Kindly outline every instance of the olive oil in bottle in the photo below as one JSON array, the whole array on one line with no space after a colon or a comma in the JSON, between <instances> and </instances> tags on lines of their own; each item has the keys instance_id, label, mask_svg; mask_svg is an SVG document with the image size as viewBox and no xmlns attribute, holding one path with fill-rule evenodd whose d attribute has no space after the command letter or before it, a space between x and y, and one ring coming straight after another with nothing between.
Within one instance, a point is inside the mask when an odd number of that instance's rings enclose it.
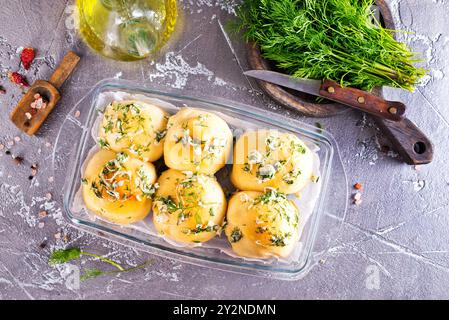
<instances>
[{"instance_id":1,"label":"olive oil in bottle","mask_svg":"<svg viewBox=\"0 0 449 320\"><path fill-rule=\"evenodd\" d=\"M146 58L157 51L167 42L174 30L177 18L177 5L176 0L77 0L80 33L87 44L102 55L113 59L125 61L132 61Z\"/></svg>"}]
</instances>

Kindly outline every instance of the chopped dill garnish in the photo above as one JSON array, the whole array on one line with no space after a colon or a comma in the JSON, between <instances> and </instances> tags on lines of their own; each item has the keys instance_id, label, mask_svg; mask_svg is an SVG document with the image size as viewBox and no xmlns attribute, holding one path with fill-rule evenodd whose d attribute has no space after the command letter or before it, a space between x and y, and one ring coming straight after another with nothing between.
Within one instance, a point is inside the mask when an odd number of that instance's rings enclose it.
<instances>
[{"instance_id":1,"label":"chopped dill garnish","mask_svg":"<svg viewBox=\"0 0 449 320\"><path fill-rule=\"evenodd\" d=\"M110 147L109 143L104 139L100 138L98 142L98 143L100 147L100 148L105 149L109 149Z\"/></svg>"},{"instance_id":2,"label":"chopped dill garnish","mask_svg":"<svg viewBox=\"0 0 449 320\"><path fill-rule=\"evenodd\" d=\"M277 235L272 235L270 240L272 245L275 246L279 247L283 247L287 245L287 239L291 237L291 233L287 233L283 234Z\"/></svg>"},{"instance_id":3,"label":"chopped dill garnish","mask_svg":"<svg viewBox=\"0 0 449 320\"><path fill-rule=\"evenodd\" d=\"M162 139L164 139L166 135L167 131L168 130L164 130L162 131L156 131L156 138L155 138L158 143L162 141Z\"/></svg>"},{"instance_id":4,"label":"chopped dill garnish","mask_svg":"<svg viewBox=\"0 0 449 320\"><path fill-rule=\"evenodd\" d=\"M243 237L242 231L237 227L236 228L235 226L230 235L230 239L231 243L235 243L241 240Z\"/></svg>"}]
</instances>

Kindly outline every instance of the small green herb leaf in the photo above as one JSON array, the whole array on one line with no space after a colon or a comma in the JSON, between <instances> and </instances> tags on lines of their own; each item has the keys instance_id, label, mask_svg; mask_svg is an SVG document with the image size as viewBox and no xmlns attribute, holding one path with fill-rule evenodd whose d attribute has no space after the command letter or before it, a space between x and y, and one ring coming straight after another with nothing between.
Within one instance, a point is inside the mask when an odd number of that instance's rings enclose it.
<instances>
[{"instance_id":1,"label":"small green herb leaf","mask_svg":"<svg viewBox=\"0 0 449 320\"><path fill-rule=\"evenodd\" d=\"M105 272L101 270L94 268L92 269L86 269L82 276L81 276L80 280L83 282L89 279L97 277L102 275L106 273Z\"/></svg>"},{"instance_id":2,"label":"small green herb leaf","mask_svg":"<svg viewBox=\"0 0 449 320\"><path fill-rule=\"evenodd\" d=\"M49 258L49 264L52 265L56 265L65 263L80 258L82 254L81 250L78 248L70 248L68 249L63 249L57 250L52 252Z\"/></svg>"},{"instance_id":3,"label":"small green herb leaf","mask_svg":"<svg viewBox=\"0 0 449 320\"><path fill-rule=\"evenodd\" d=\"M100 138L98 142L100 147L103 149L109 149L110 147L109 143L104 139L102 139Z\"/></svg>"},{"instance_id":4,"label":"small green herb leaf","mask_svg":"<svg viewBox=\"0 0 449 320\"><path fill-rule=\"evenodd\" d=\"M197 224L202 224L202 222L201 215L199 213L195 213L194 218L195 216L195 220Z\"/></svg>"}]
</instances>

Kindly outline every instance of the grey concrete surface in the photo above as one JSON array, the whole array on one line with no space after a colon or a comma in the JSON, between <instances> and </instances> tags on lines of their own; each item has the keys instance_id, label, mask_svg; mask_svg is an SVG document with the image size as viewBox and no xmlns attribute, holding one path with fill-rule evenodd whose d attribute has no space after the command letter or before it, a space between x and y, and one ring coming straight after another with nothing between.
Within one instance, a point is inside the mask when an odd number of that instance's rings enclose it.
<instances>
[{"instance_id":1,"label":"grey concrete surface","mask_svg":"<svg viewBox=\"0 0 449 320\"><path fill-rule=\"evenodd\" d=\"M409 115L434 142L436 151L433 164L416 168L400 163L394 154L381 153L378 141L382 138L368 118L355 111L349 111L337 117L319 120L338 142L351 187L356 181L364 184L363 203L359 206L349 206L340 237L330 250L328 256L302 280L291 282L258 278L202 268L153 256L77 231L68 224L61 207L60 181L54 181L51 159L55 138L66 115L96 82L104 78L119 77L155 88L176 87L193 96L214 95L248 103L313 124L317 121L276 105L260 93L255 85L243 77L241 70L246 68L244 48L240 41L232 38L229 44L221 27L233 16L233 4L223 0L182 0L180 5L184 18L179 35L153 62L120 63L102 58L92 52L78 39L72 23L73 1L0 0L0 85L6 89L6 94L0 95L0 143L6 147L0 153L0 299L286 299L381 299L449 298L449 110L447 103L449 96L449 0L390 0L397 28L409 31L398 36L415 50L423 53L423 64L430 72L414 93L387 90L387 98L403 100L409 107ZM63 88L63 98L36 137L26 137L10 123L8 115L21 96L21 91L7 80L6 72L19 69L18 51L24 46L32 46L38 49L37 60L26 74L29 81L48 77L66 50L75 49L83 55L81 65ZM47 258L50 250L66 246L78 246L131 265L153 258L154 263L146 269L119 276L104 276L82 283L79 291L65 287L65 269L48 267ZM5 152L6 148L24 158L24 163L18 167ZM32 182L28 179L32 162L40 164L38 174ZM83 259L83 267L101 266L97 260ZM37 212L46 209L50 215L39 221ZM378 272L380 281L372 281L372 275ZM48 192L52 193L52 199L45 199Z\"/></svg>"}]
</instances>

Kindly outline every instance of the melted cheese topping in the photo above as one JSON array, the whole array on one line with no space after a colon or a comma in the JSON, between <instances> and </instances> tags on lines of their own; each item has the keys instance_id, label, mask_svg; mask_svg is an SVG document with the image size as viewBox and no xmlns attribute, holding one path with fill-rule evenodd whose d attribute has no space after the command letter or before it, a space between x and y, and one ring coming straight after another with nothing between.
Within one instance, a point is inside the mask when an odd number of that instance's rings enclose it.
<instances>
[{"instance_id":1,"label":"melted cheese topping","mask_svg":"<svg viewBox=\"0 0 449 320\"><path fill-rule=\"evenodd\" d=\"M298 192L305 187L305 185L311 181L313 165L313 154L309 149L299 138L292 134L274 131L260 130L246 133L239 138L235 146L234 153L234 164L231 179L236 188L243 190L263 191L268 187L275 188L282 192L290 194Z\"/></svg>"},{"instance_id":2,"label":"melted cheese topping","mask_svg":"<svg viewBox=\"0 0 449 320\"><path fill-rule=\"evenodd\" d=\"M166 126L168 119L168 114L158 107L147 103L136 101L115 101L106 107L99 133L99 144L104 149L109 149L116 152L125 152L144 161L155 161L161 157L163 152L163 145L166 133Z\"/></svg>"},{"instance_id":3,"label":"melted cheese topping","mask_svg":"<svg viewBox=\"0 0 449 320\"><path fill-rule=\"evenodd\" d=\"M156 191L156 172L153 165L131 157L124 153L117 153L107 150L101 150L92 157L87 164L82 181L82 192L85 203L88 209L112 222L122 224L127 224L141 220L147 216L151 209L152 201L152 197Z\"/></svg>"},{"instance_id":4,"label":"melted cheese topping","mask_svg":"<svg viewBox=\"0 0 449 320\"><path fill-rule=\"evenodd\" d=\"M180 111L169 119L166 141L164 147L164 157L166 165L171 168L183 171L189 171L207 174L213 174L225 165L231 150L233 140L232 133L225 121L213 114L197 109L187 108Z\"/></svg>"},{"instance_id":5,"label":"melted cheese topping","mask_svg":"<svg viewBox=\"0 0 449 320\"><path fill-rule=\"evenodd\" d=\"M286 257L290 255L298 241L299 237L298 227L299 221L299 212L297 207L292 201L288 200L285 194L276 191L272 189L269 189L265 192L248 191L236 193L230 200L227 215L227 224L225 230L228 239L235 253L243 257L263 259L274 257Z\"/></svg>"},{"instance_id":6,"label":"melted cheese topping","mask_svg":"<svg viewBox=\"0 0 449 320\"><path fill-rule=\"evenodd\" d=\"M226 201L225 196L220 186L214 177L190 172L182 172L172 169L163 172L158 181L160 186L156 194L153 206L153 221L159 233L173 240L186 243L196 243L208 241L214 237L220 232L226 211Z\"/></svg>"}]
</instances>

